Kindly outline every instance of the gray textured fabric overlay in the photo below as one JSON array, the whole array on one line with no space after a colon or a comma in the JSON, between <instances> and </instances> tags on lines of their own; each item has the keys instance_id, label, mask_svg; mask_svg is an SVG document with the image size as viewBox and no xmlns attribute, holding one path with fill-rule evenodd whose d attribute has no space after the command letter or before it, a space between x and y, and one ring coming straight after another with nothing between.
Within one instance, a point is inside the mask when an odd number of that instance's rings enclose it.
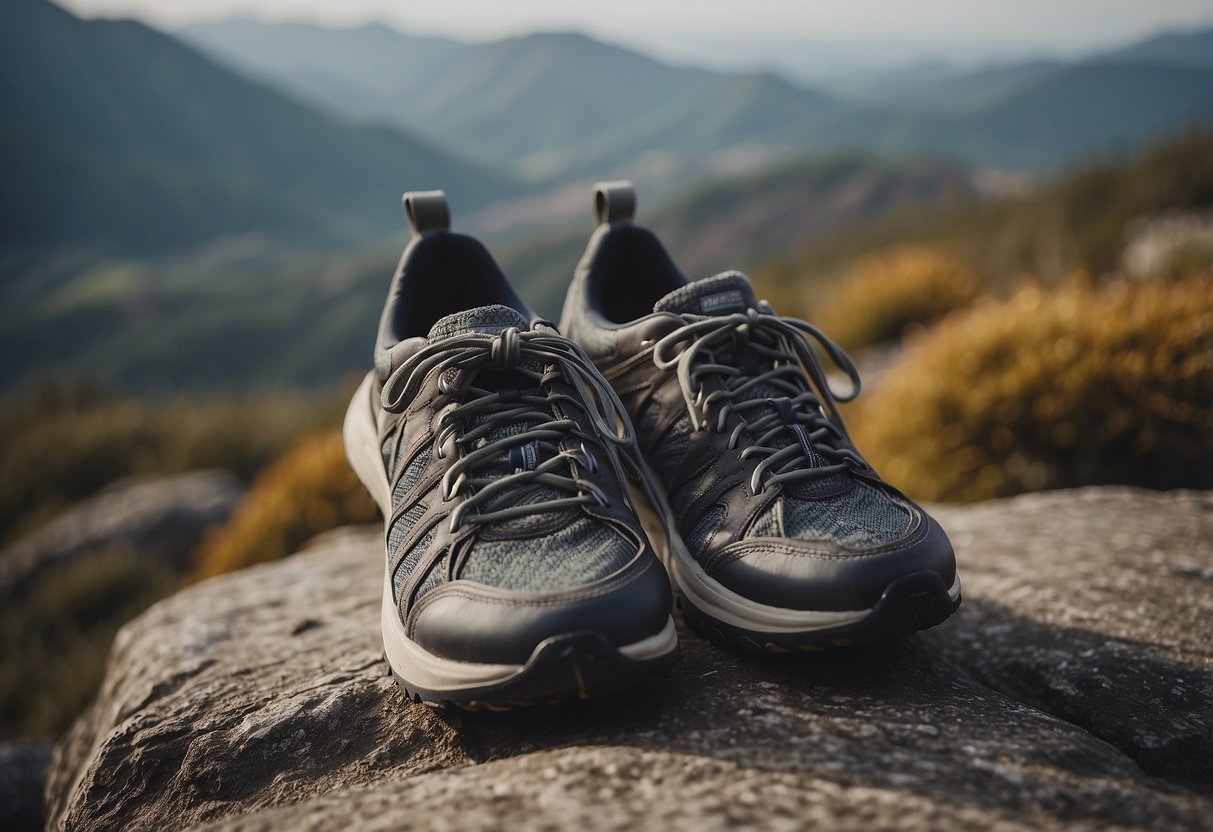
<instances>
[{"instance_id":1,"label":"gray textured fabric overlay","mask_svg":"<svg viewBox=\"0 0 1213 832\"><path fill-rule=\"evenodd\" d=\"M431 459L433 443L428 443L417 452L400 478L393 492L393 509L397 507L422 476Z\"/></svg>"},{"instance_id":2,"label":"gray textured fabric overlay","mask_svg":"<svg viewBox=\"0 0 1213 832\"><path fill-rule=\"evenodd\" d=\"M911 518L909 512L877 488L861 481L856 481L853 487L843 494L815 500L801 500L785 497L783 512L784 536L804 540L833 540L847 549L860 550L893 542L906 534Z\"/></svg>"},{"instance_id":3,"label":"gray textured fabric overlay","mask_svg":"<svg viewBox=\"0 0 1213 832\"><path fill-rule=\"evenodd\" d=\"M414 526L424 513L425 509L421 504L416 504L400 515L390 528L387 543L387 555L389 562Z\"/></svg>"},{"instance_id":4,"label":"gray textured fabric overlay","mask_svg":"<svg viewBox=\"0 0 1213 832\"><path fill-rule=\"evenodd\" d=\"M553 534L527 535L527 527L543 520L549 513L542 513L492 525L492 531L514 534L511 539L488 540L477 537L457 578L472 580L503 589L538 592L550 592L573 588L612 574L627 564L636 554L636 546L601 522L580 513ZM524 331L530 328L529 322L518 312L505 306L485 306L444 317L434 324L427 337L434 342L471 332L495 334L513 325ZM432 458L432 443L416 452L393 490L393 505L398 507L423 475ZM397 602L406 583L433 542L434 535L431 529L403 555L392 579ZM388 557L393 555L425 511L415 504L392 524L387 539ZM525 505L561 498L563 494L542 486L523 496L504 493L485 506L485 510L504 505ZM412 603L444 582L445 559L432 565L417 586ZM480 445L529 430L534 425L524 421L496 426ZM385 461L392 455L391 439L382 448ZM480 425L491 416L486 414L473 421ZM506 463L504 454L497 462Z\"/></svg>"},{"instance_id":5,"label":"gray textured fabric overlay","mask_svg":"<svg viewBox=\"0 0 1213 832\"><path fill-rule=\"evenodd\" d=\"M774 504L769 509L765 511L756 518L744 537L751 538L766 538L779 537L781 533L779 520Z\"/></svg>"},{"instance_id":6,"label":"gray textured fabric overlay","mask_svg":"<svg viewBox=\"0 0 1213 832\"><path fill-rule=\"evenodd\" d=\"M755 307L757 300L751 284L746 276L737 271L727 271L715 276L693 281L666 295L655 304L654 311L701 315L727 314Z\"/></svg>"},{"instance_id":7,"label":"gray textured fabric overlay","mask_svg":"<svg viewBox=\"0 0 1213 832\"><path fill-rule=\"evenodd\" d=\"M570 589L612 574L627 564L636 553L635 546L601 522L583 517L552 534L521 540L478 540L459 577L510 590L534 592Z\"/></svg>"},{"instance_id":8,"label":"gray textured fabric overlay","mask_svg":"<svg viewBox=\"0 0 1213 832\"><path fill-rule=\"evenodd\" d=\"M525 330L530 329L530 324L522 314L512 308L500 305L489 305L468 310L443 317L434 324L427 335L427 340L434 342L469 332L482 332L486 334L498 334L510 326Z\"/></svg>"},{"instance_id":9,"label":"gray textured fabric overlay","mask_svg":"<svg viewBox=\"0 0 1213 832\"><path fill-rule=\"evenodd\" d=\"M421 477L431 460L432 444L426 444L414 456L403 473L393 492L392 503L394 509L400 505L405 496ZM412 506L391 523L387 533L386 555L390 562L398 549L423 514L425 509L420 503L415 502ZM398 565L392 577L395 598L399 600L399 592L433 534L431 534L411 548L408 554ZM385 452L390 453L390 447Z\"/></svg>"},{"instance_id":10,"label":"gray textured fabric overlay","mask_svg":"<svg viewBox=\"0 0 1213 832\"><path fill-rule=\"evenodd\" d=\"M778 509L775 504L757 518L745 536L749 538L790 538L806 540L830 540L847 549L860 550L893 542L907 533L911 514L879 489L841 473L820 480L807 482L788 489L782 499L782 529ZM665 296L655 305L655 311L707 315L727 314L757 304L750 282L738 272L728 272L686 285ZM649 448L648 463L668 484L683 460L692 428L689 415L684 415ZM724 512L717 506L703 515L683 536L690 553L701 556L715 527L724 520ZM675 510L680 511L714 485L714 474L710 468L696 480L682 484L673 496ZM658 421L657 405L650 403L637 415L637 430L643 442L650 443ZM812 444L804 464L813 469L830 463ZM788 393L772 387L751 391L752 399L787 397ZM796 441L790 431L782 431L770 440L771 447L782 448ZM752 420L761 417L767 408L752 408L745 414ZM727 363L730 357L722 353L718 358Z\"/></svg>"},{"instance_id":11,"label":"gray textured fabric overlay","mask_svg":"<svg viewBox=\"0 0 1213 832\"><path fill-rule=\"evenodd\" d=\"M409 603L414 604L431 591L443 584L446 567L446 559L439 559L431 565L423 578L419 582Z\"/></svg>"},{"instance_id":12,"label":"gray textured fabric overlay","mask_svg":"<svg viewBox=\"0 0 1213 832\"><path fill-rule=\"evenodd\" d=\"M432 542L434 537L434 530L430 529L427 533L412 546L401 561L393 575L393 591L394 599L399 603L400 596L409 577Z\"/></svg>"},{"instance_id":13,"label":"gray textured fabric overlay","mask_svg":"<svg viewBox=\"0 0 1213 832\"><path fill-rule=\"evenodd\" d=\"M692 529L682 537L689 552L694 556L699 557L703 552L712 534L724 519L726 511L721 505L716 505L702 516Z\"/></svg>"},{"instance_id":14,"label":"gray textured fabric overlay","mask_svg":"<svg viewBox=\"0 0 1213 832\"><path fill-rule=\"evenodd\" d=\"M686 455L690 436L693 430L689 414L683 414L666 432L654 447L649 458L649 463L665 482L671 482Z\"/></svg>"}]
</instances>

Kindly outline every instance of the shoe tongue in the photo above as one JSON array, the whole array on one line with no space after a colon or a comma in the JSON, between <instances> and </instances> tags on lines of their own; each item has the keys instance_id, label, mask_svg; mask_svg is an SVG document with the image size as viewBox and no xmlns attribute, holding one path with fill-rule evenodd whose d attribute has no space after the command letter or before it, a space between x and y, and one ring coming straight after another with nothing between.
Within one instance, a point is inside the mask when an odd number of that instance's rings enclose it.
<instances>
[{"instance_id":1,"label":"shoe tongue","mask_svg":"<svg viewBox=\"0 0 1213 832\"><path fill-rule=\"evenodd\" d=\"M711 316L721 316L743 311L757 306L757 301L752 285L746 276L736 271L728 271L717 275L692 282L666 295L655 304L654 311Z\"/></svg>"},{"instance_id":2,"label":"shoe tongue","mask_svg":"<svg viewBox=\"0 0 1213 832\"><path fill-rule=\"evenodd\" d=\"M530 323L525 316L516 310L507 306L494 304L471 309L445 316L434 323L427 336L428 341L433 342L473 332L495 335L510 327L516 327L522 330L530 330Z\"/></svg>"},{"instance_id":3,"label":"shoe tongue","mask_svg":"<svg viewBox=\"0 0 1213 832\"><path fill-rule=\"evenodd\" d=\"M435 322L427 335L427 341L433 343L470 333L497 335L509 327L515 327L524 331L531 329L531 323L524 315L510 307L494 304L474 308L446 316ZM540 460L540 445L535 440L514 448L493 460L494 467L477 473L486 480L496 480L506 475L513 466L533 468ZM477 443L477 448L533 428L533 423L526 420L499 424ZM522 376L511 372L483 374L477 384L497 390L500 384L515 385L522 382ZM515 495L507 490L487 502L484 508L488 510L519 504ZM562 495L554 489L546 486L532 487L528 502L557 499ZM489 526L501 531L517 526L522 521L502 521ZM479 426L492 417L492 412L486 412L471 421L469 427ZM526 366L533 371L542 371L542 367L530 361Z\"/></svg>"}]
</instances>

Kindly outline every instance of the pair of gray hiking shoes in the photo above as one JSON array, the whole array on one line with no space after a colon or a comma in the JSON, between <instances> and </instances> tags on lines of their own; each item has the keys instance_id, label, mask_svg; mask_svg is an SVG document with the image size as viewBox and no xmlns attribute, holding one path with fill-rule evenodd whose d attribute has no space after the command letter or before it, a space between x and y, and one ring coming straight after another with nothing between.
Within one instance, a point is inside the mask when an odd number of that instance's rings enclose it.
<instances>
[{"instance_id":1,"label":"pair of gray hiking shoes","mask_svg":"<svg viewBox=\"0 0 1213 832\"><path fill-rule=\"evenodd\" d=\"M859 389L858 373L844 352L807 322L776 315L738 271L689 282L651 232L632 223L636 198L629 182L596 185L594 199L598 225L571 282L559 328L536 318L479 241L450 230L450 212L442 192L406 193L405 208L414 235L401 259L382 315L372 369L353 397L343 426L347 456L386 518L382 630L388 666L410 698L473 708L503 708L606 693L669 667L679 655L672 595L690 628L716 642L761 651L808 650L899 636L943 622L961 603L953 547L935 520L876 475L850 441L818 352L830 357Z\"/></svg>"}]
</instances>

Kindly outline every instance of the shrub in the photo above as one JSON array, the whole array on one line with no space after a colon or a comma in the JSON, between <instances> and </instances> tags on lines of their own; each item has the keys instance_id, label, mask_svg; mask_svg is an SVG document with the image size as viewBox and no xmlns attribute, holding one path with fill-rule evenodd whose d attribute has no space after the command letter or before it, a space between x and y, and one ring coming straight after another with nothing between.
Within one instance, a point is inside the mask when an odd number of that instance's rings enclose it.
<instances>
[{"instance_id":1,"label":"shrub","mask_svg":"<svg viewBox=\"0 0 1213 832\"><path fill-rule=\"evenodd\" d=\"M910 325L930 325L955 310L969 306L979 294L977 279L953 257L936 248L921 246L901 246L861 258L842 281L821 303L821 311L813 319L825 332L847 349L856 349L899 339Z\"/></svg>"},{"instance_id":2,"label":"shrub","mask_svg":"<svg viewBox=\"0 0 1213 832\"><path fill-rule=\"evenodd\" d=\"M300 545L318 533L341 525L369 522L375 518L377 510L350 468L345 457L340 430L303 436L278 460L258 475L228 523L209 533L194 556L196 577L209 577L258 563L280 559L295 552Z\"/></svg>"},{"instance_id":3,"label":"shrub","mask_svg":"<svg viewBox=\"0 0 1213 832\"><path fill-rule=\"evenodd\" d=\"M1051 294L1034 285L1022 286L1007 302L987 302L925 336L873 394L857 403L850 420L859 446L888 479L921 500L973 501L1033 490L1118 482L1156 488L1213 486L1213 274L1176 281L1118 281L1099 289L1077 279Z\"/></svg>"}]
</instances>

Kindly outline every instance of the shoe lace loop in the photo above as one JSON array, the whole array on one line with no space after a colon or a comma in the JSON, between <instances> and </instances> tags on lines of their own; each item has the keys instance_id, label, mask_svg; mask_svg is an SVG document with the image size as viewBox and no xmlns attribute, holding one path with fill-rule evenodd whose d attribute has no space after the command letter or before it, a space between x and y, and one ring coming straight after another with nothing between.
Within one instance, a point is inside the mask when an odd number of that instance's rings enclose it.
<instances>
[{"instance_id":1,"label":"shoe lace loop","mask_svg":"<svg viewBox=\"0 0 1213 832\"><path fill-rule=\"evenodd\" d=\"M384 383L381 404L390 413L404 413L433 370L441 368L443 392L450 392L449 370L466 374L459 404L442 415L434 442L435 452L441 459L452 442L460 457L445 472L441 485L442 499L451 500L463 492L468 496L451 511L450 528L453 533L465 522L484 524L508 520L538 512L596 503L605 506L608 498L596 484L576 474L579 469L595 474L600 464L584 443L597 439L605 444L616 472L623 478L616 449L634 447L635 437L622 402L578 345L568 339L539 330L522 331L512 326L496 336L470 331L423 347L396 369ZM535 465L500 474L503 457L509 460L511 450L528 446L542 450ZM490 389L474 385L476 373L504 371L523 382L519 388ZM581 429L575 420L559 416L558 405L563 401L577 406L587 414L595 436ZM576 390L576 397L552 390L550 384L562 377Z\"/></svg>"},{"instance_id":2,"label":"shoe lace loop","mask_svg":"<svg viewBox=\"0 0 1213 832\"><path fill-rule=\"evenodd\" d=\"M729 436L728 449L736 449L744 431L749 431L751 443L741 451L741 457L760 459L749 482L752 494L777 484L821 480L852 467L869 468L852 444L837 403L852 401L860 392L861 382L857 369L846 352L815 326L799 319L779 316L752 308L744 312L720 316L682 315L687 322L656 342L652 358L659 369L675 371L695 429L724 433L729 416L735 412L741 419ZM849 378L852 388L844 394L834 392L813 344L814 341ZM722 380L719 387L707 393L703 380L711 375ZM718 405L715 424L709 424L709 413Z\"/></svg>"}]
</instances>

